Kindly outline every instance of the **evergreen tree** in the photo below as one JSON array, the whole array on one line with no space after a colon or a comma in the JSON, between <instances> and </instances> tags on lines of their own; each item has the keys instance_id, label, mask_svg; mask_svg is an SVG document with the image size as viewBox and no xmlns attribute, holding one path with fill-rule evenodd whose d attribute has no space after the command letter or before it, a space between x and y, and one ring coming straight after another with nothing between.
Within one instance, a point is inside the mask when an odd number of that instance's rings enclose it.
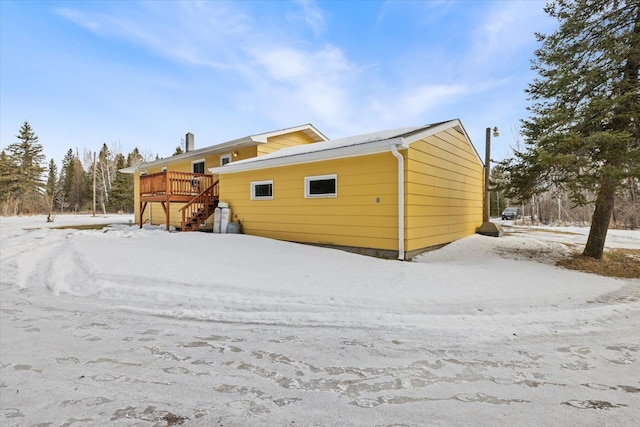
<instances>
[{"instance_id":1,"label":"evergreen tree","mask_svg":"<svg viewBox=\"0 0 640 427\"><path fill-rule=\"evenodd\" d=\"M146 160L144 156L142 155L137 147L135 147L132 152L128 155L127 160L127 167L133 166L137 166L145 162Z\"/></svg>"},{"instance_id":2,"label":"evergreen tree","mask_svg":"<svg viewBox=\"0 0 640 427\"><path fill-rule=\"evenodd\" d=\"M17 193L18 175L18 170L16 165L12 158L9 157L3 149L0 155L0 201L6 200Z\"/></svg>"},{"instance_id":3,"label":"evergreen tree","mask_svg":"<svg viewBox=\"0 0 640 427\"><path fill-rule=\"evenodd\" d=\"M58 195L58 189L59 183L58 179L57 166L54 160L52 158L49 163L48 172L48 176L46 186L46 198L49 209L49 216L55 205L56 199Z\"/></svg>"},{"instance_id":4,"label":"evergreen tree","mask_svg":"<svg viewBox=\"0 0 640 427\"><path fill-rule=\"evenodd\" d=\"M502 211L507 207L507 202L501 189L500 184L505 181L505 176L503 168L499 165L498 165L490 170L490 216L500 216Z\"/></svg>"},{"instance_id":5,"label":"evergreen tree","mask_svg":"<svg viewBox=\"0 0 640 427\"><path fill-rule=\"evenodd\" d=\"M108 207L112 211L133 212L134 208L133 201L133 175L120 172L121 169L127 167L124 156L120 153L116 155L116 167L115 178L111 190Z\"/></svg>"},{"instance_id":6,"label":"evergreen tree","mask_svg":"<svg viewBox=\"0 0 640 427\"><path fill-rule=\"evenodd\" d=\"M48 176L46 186L46 194L48 198L53 198L56 194L58 183L58 177L57 166L54 160L52 158L49 163L48 172Z\"/></svg>"},{"instance_id":7,"label":"evergreen tree","mask_svg":"<svg viewBox=\"0 0 640 427\"><path fill-rule=\"evenodd\" d=\"M64 212L64 208L69 207L70 204L72 181L74 170L73 164L74 158L73 150L69 149L66 154L62 161L62 165L60 173L60 179L61 183L60 190L60 200L59 205L61 212Z\"/></svg>"},{"instance_id":8,"label":"evergreen tree","mask_svg":"<svg viewBox=\"0 0 640 427\"><path fill-rule=\"evenodd\" d=\"M525 150L515 152L515 157L503 163L510 179L511 196L524 200L537 193L553 187L569 191L575 204L595 203L590 231L583 255L598 259L602 257L608 227L614 207L615 193L626 179L640 176L640 3L636 0L556 0L546 6L545 11L560 22L559 28L551 35L536 34L542 45L535 53L533 68L539 75L528 87L530 119L523 121L523 133L526 138ZM595 194L595 200L588 200L588 194Z\"/></svg>"},{"instance_id":9,"label":"evergreen tree","mask_svg":"<svg viewBox=\"0 0 640 427\"><path fill-rule=\"evenodd\" d=\"M18 213L26 213L37 212L42 208L44 187L43 178L45 157L42 145L38 143L38 138L27 121L25 121L19 131L17 136L18 142L9 145L6 149L6 155L3 161L3 183L8 185L2 189L2 199L14 199L18 201Z\"/></svg>"},{"instance_id":10,"label":"evergreen tree","mask_svg":"<svg viewBox=\"0 0 640 427\"><path fill-rule=\"evenodd\" d=\"M17 187L19 176L16 166L10 157L3 150L0 154L0 207L2 215L10 216L18 214L18 200L15 198L19 191Z\"/></svg>"},{"instance_id":11,"label":"evergreen tree","mask_svg":"<svg viewBox=\"0 0 640 427\"><path fill-rule=\"evenodd\" d=\"M91 180L89 176L82 166L82 163L77 154L72 161L73 169L71 184L71 199L70 197L71 206L76 212L84 209L91 200Z\"/></svg>"},{"instance_id":12,"label":"evergreen tree","mask_svg":"<svg viewBox=\"0 0 640 427\"><path fill-rule=\"evenodd\" d=\"M63 195L62 200L62 206L67 207L73 211L77 211L83 209L88 201L87 196L91 194L91 181L83 168L82 163L77 153L75 155L72 149L69 149L62 162L62 166L61 175L63 175L62 191Z\"/></svg>"}]
</instances>

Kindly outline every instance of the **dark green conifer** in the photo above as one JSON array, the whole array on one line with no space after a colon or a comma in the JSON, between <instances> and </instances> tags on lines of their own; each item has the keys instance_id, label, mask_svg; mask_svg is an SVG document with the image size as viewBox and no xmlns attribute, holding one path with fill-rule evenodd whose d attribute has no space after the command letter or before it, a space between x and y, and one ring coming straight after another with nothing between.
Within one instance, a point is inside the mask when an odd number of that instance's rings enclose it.
<instances>
[{"instance_id":1,"label":"dark green conifer","mask_svg":"<svg viewBox=\"0 0 640 427\"><path fill-rule=\"evenodd\" d=\"M14 200L17 204L17 213L31 213L40 211L43 206L45 185L43 179L45 158L42 145L38 142L38 138L27 121L25 121L16 137L18 141L8 146L2 160L0 199L5 200Z\"/></svg>"},{"instance_id":2,"label":"dark green conifer","mask_svg":"<svg viewBox=\"0 0 640 427\"><path fill-rule=\"evenodd\" d=\"M558 29L551 35L536 34L542 46L536 51L532 67L538 74L526 91L532 104L529 108L530 117L523 121L523 133L526 138L525 148L503 163L509 178L510 197L516 196L522 200L553 186L569 191L575 204L594 203L590 233L583 254L598 259L602 257L607 231L614 207L614 198L622 183L632 177L640 177L640 3L636 0L556 0L546 6L545 11L560 22Z\"/></svg>"}]
</instances>

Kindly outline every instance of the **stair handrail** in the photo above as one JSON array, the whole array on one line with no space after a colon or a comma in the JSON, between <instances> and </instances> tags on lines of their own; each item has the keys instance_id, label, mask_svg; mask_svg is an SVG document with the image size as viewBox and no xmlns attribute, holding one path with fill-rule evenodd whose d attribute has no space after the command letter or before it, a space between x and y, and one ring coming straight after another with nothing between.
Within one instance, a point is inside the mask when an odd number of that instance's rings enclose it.
<instances>
[{"instance_id":1,"label":"stair handrail","mask_svg":"<svg viewBox=\"0 0 640 427\"><path fill-rule=\"evenodd\" d=\"M202 191L188 202L181 208L178 210L182 212L182 230L186 229L185 228L186 220L186 213L188 208L197 203L205 204L216 199L214 198L219 195L219 188L217 188L219 183L219 178L209 186Z\"/></svg>"}]
</instances>

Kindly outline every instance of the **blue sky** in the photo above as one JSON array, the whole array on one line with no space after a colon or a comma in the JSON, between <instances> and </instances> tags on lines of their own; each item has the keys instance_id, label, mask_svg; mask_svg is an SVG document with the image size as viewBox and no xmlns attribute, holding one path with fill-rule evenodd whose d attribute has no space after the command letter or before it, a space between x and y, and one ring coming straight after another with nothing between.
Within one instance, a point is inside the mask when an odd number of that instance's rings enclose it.
<instances>
[{"instance_id":1,"label":"blue sky","mask_svg":"<svg viewBox=\"0 0 640 427\"><path fill-rule=\"evenodd\" d=\"M527 117L525 88L534 76L529 64L538 45L533 32L551 33L557 24L543 13L544 1L236 1L168 1L146 2L122 1L1 1L0 6L0 118L2 148L15 141L22 122L28 120L40 139L48 159L53 158L59 164L68 148L98 150L105 142L127 153L136 147L145 152L170 157L186 132L194 132L196 149L252 134L310 123L331 138L460 118L482 158L486 127L500 126L501 136L492 140L492 158L499 159L509 155L520 119Z\"/></svg>"}]
</instances>

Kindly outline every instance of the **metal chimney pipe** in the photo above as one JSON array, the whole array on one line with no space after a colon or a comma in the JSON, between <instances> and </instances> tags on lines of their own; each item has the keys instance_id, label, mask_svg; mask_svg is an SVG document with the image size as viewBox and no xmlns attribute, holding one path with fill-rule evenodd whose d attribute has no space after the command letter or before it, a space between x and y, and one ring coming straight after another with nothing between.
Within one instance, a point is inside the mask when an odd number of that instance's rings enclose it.
<instances>
[{"instance_id":1,"label":"metal chimney pipe","mask_svg":"<svg viewBox=\"0 0 640 427\"><path fill-rule=\"evenodd\" d=\"M186 135L185 140L185 152L190 152L194 150L194 134L190 132L189 131Z\"/></svg>"}]
</instances>

